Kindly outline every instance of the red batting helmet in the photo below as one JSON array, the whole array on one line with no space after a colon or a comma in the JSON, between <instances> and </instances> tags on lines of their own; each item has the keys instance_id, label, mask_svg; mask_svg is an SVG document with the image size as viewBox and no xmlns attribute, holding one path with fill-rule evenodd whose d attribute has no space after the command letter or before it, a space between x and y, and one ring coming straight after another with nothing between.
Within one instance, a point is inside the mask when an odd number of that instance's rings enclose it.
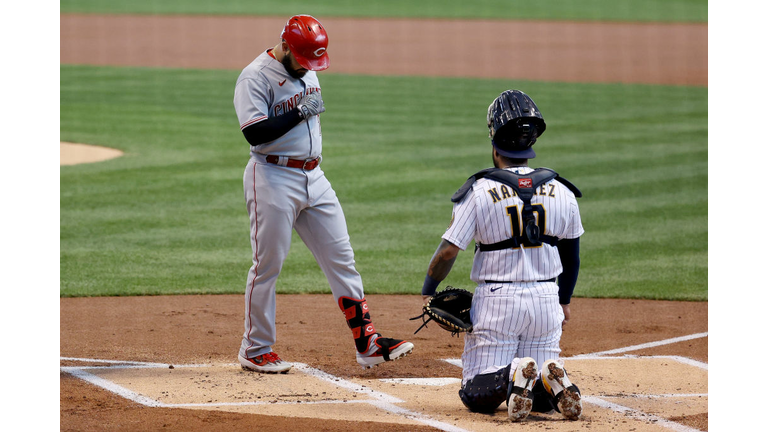
<instances>
[{"instance_id":1,"label":"red batting helmet","mask_svg":"<svg viewBox=\"0 0 768 432\"><path fill-rule=\"evenodd\" d=\"M297 61L304 68L314 71L321 71L327 69L329 65L329 57L327 53L328 37L324 28L317 19L308 15L297 15L290 18L283 29L281 36L286 42Z\"/></svg>"}]
</instances>

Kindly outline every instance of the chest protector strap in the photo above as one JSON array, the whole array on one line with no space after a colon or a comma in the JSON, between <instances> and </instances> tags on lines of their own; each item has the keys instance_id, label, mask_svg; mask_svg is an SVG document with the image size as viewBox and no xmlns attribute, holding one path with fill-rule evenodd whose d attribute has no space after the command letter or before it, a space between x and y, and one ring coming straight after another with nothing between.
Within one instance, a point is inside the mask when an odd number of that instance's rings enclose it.
<instances>
[{"instance_id":1,"label":"chest protector strap","mask_svg":"<svg viewBox=\"0 0 768 432\"><path fill-rule=\"evenodd\" d=\"M475 182L482 178L488 178L499 182L513 188L523 203L522 215L523 223L523 235L515 236L503 241L491 244L478 243L477 248L482 251L492 251L513 248L517 248L521 246L541 246L543 242L556 247L558 238L541 233L535 217L531 200L538 187L554 179L560 182L570 189L576 197L581 197L582 193L572 183L561 177L553 170L546 168L539 168L528 174L520 174L497 168L489 168L472 175L459 190L452 196L451 201L455 203L461 201L470 190Z\"/></svg>"}]
</instances>

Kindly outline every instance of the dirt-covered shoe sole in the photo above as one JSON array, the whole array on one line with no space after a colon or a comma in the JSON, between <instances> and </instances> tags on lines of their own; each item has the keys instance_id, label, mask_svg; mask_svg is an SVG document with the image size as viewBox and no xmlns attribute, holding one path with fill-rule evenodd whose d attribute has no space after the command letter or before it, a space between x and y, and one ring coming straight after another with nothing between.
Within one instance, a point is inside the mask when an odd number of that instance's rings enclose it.
<instances>
[{"instance_id":1,"label":"dirt-covered shoe sole","mask_svg":"<svg viewBox=\"0 0 768 432\"><path fill-rule=\"evenodd\" d=\"M537 364L533 358L527 357L520 360L511 380L507 403L508 407L508 416L511 421L522 421L528 416L532 409L532 399L529 394L534 386L538 372Z\"/></svg>"},{"instance_id":2,"label":"dirt-covered shoe sole","mask_svg":"<svg viewBox=\"0 0 768 432\"><path fill-rule=\"evenodd\" d=\"M578 420L582 412L582 406L581 397L579 393L568 377L566 371L558 363L553 360L548 360L544 365L542 372L542 379L545 389L556 399L558 408L563 416L569 420Z\"/></svg>"}]
</instances>

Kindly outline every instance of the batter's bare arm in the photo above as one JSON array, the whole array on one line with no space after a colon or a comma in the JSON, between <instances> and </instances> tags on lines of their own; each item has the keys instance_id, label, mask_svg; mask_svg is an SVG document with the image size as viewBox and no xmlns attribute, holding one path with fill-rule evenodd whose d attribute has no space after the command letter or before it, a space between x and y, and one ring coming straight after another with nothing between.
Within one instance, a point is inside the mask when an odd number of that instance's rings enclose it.
<instances>
[{"instance_id":1,"label":"batter's bare arm","mask_svg":"<svg viewBox=\"0 0 768 432\"><path fill-rule=\"evenodd\" d=\"M430 262L422 290L422 294L425 301L434 294L439 283L445 279L451 270L452 267L460 250L459 247L443 239L434 254Z\"/></svg>"}]
</instances>

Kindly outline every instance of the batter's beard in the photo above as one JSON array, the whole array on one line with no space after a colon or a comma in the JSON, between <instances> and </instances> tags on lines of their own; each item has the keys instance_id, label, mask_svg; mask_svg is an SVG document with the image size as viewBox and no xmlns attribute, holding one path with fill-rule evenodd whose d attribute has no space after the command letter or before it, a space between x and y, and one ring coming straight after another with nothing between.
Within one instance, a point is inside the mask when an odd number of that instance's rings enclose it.
<instances>
[{"instance_id":1,"label":"batter's beard","mask_svg":"<svg viewBox=\"0 0 768 432\"><path fill-rule=\"evenodd\" d=\"M287 55L283 57L281 62L289 75L295 79L299 79L306 75L307 71L306 69L295 70L292 68L290 59Z\"/></svg>"}]
</instances>

